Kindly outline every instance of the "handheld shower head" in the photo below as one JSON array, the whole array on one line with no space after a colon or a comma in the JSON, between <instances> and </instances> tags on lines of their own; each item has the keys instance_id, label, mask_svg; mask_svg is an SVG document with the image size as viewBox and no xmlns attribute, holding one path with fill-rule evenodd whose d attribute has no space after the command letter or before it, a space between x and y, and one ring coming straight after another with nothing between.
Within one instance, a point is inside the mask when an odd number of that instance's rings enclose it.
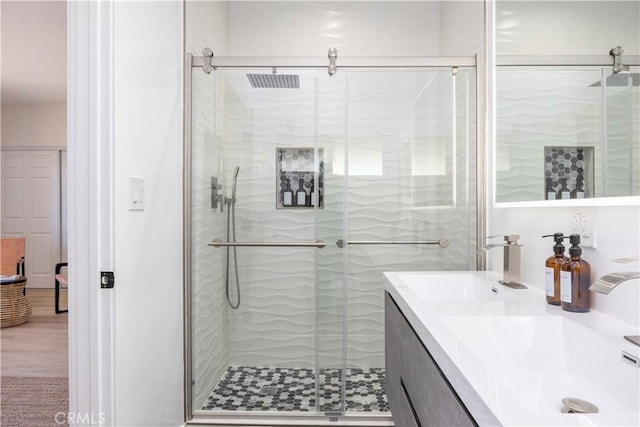
<instances>
[{"instance_id":1,"label":"handheld shower head","mask_svg":"<svg viewBox=\"0 0 640 427\"><path fill-rule=\"evenodd\" d=\"M236 246L233 247L233 259L235 275L236 301L237 302L233 303L230 295L230 247L227 245L226 252L225 292L227 301L231 309L237 309L240 305L241 292L240 291L240 284L238 270L237 253ZM235 213L236 195L237 179L240 167L236 165L232 181L231 198L225 198L225 202L228 206L227 213L227 233L226 231L227 242L231 241L236 242L236 220Z\"/></svg>"},{"instance_id":2,"label":"handheld shower head","mask_svg":"<svg viewBox=\"0 0 640 427\"><path fill-rule=\"evenodd\" d=\"M231 195L232 199L235 199L236 195L237 179L239 171L239 166L236 166L234 173L232 185L232 193Z\"/></svg>"}]
</instances>

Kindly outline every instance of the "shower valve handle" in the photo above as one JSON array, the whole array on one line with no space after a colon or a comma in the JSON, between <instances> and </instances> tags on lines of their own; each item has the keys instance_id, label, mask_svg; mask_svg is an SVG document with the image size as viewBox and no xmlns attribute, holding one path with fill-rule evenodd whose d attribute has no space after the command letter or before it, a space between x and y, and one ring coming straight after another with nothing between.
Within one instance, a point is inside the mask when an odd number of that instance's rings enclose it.
<instances>
[{"instance_id":1,"label":"shower valve handle","mask_svg":"<svg viewBox=\"0 0 640 427\"><path fill-rule=\"evenodd\" d=\"M223 212L224 201L223 195L218 193L222 188L222 185L218 183L217 177L213 176L211 178L211 209L217 209L219 204L220 212Z\"/></svg>"}]
</instances>

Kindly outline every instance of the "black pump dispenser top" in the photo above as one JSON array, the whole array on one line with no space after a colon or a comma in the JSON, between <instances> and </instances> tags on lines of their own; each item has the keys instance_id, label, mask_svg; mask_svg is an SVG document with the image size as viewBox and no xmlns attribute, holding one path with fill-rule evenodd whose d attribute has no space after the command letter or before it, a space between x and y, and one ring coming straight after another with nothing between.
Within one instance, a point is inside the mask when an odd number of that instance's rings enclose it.
<instances>
[{"instance_id":1,"label":"black pump dispenser top","mask_svg":"<svg viewBox=\"0 0 640 427\"><path fill-rule=\"evenodd\" d=\"M563 233L555 233L552 235L543 235L542 237L544 238L549 237L553 237L555 242L555 244L553 247L555 255L556 254L561 255L563 254L565 250L565 246L563 244L563 240L567 238Z\"/></svg>"},{"instance_id":2,"label":"black pump dispenser top","mask_svg":"<svg viewBox=\"0 0 640 427\"><path fill-rule=\"evenodd\" d=\"M570 242L572 246L569 249L569 253L573 258L573 256L577 256L579 257L582 253L582 248L580 247L580 243L581 239L579 234L571 234L570 237Z\"/></svg>"}]
</instances>

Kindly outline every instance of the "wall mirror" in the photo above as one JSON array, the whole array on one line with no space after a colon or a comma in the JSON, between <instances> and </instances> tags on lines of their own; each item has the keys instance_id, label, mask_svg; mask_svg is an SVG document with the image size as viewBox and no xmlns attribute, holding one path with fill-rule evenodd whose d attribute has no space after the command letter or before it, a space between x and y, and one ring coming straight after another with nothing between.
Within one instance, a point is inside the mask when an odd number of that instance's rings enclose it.
<instances>
[{"instance_id":1,"label":"wall mirror","mask_svg":"<svg viewBox=\"0 0 640 427\"><path fill-rule=\"evenodd\" d=\"M526 202L565 199L595 199L640 195L640 69L638 65L640 37L640 7L638 2L579 2L571 1L538 2L498 0L495 5L495 106L496 110L494 158L495 188L495 203ZM623 46L623 53L617 56L609 53L615 46ZM623 64L622 71L614 70L614 60ZM575 8L581 9L580 19L576 19ZM609 19L610 15L622 19Z\"/></svg>"}]
</instances>

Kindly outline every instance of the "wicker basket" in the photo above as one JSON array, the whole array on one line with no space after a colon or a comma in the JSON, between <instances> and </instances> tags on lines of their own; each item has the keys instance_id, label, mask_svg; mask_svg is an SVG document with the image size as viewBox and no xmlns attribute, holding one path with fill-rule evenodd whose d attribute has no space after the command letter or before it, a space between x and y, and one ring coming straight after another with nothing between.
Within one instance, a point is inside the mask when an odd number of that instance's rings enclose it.
<instances>
[{"instance_id":1,"label":"wicker basket","mask_svg":"<svg viewBox=\"0 0 640 427\"><path fill-rule=\"evenodd\" d=\"M32 313L32 308L30 303L24 294L24 289L26 284L26 280L22 280L15 283L3 284L0 287L0 293L1 301L0 308L1 328L19 325L28 321Z\"/></svg>"}]
</instances>

